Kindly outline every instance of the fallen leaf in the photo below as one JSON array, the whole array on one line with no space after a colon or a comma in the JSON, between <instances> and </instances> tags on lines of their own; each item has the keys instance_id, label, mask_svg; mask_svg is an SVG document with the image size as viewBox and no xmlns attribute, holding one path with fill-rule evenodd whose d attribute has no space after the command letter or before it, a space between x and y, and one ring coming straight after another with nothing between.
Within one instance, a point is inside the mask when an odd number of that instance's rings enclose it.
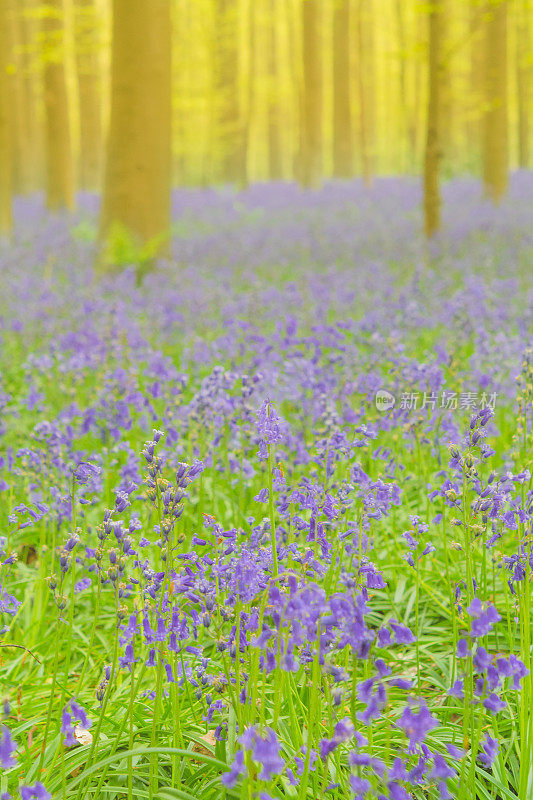
<instances>
[{"instance_id":1,"label":"fallen leaf","mask_svg":"<svg viewBox=\"0 0 533 800\"><path fill-rule=\"evenodd\" d=\"M91 744L93 739L92 734L88 731L77 727L74 731L74 735L79 744L83 745L87 745Z\"/></svg>"},{"instance_id":2,"label":"fallen leaf","mask_svg":"<svg viewBox=\"0 0 533 800\"><path fill-rule=\"evenodd\" d=\"M199 738L214 749L216 742L214 734L214 731L209 731ZM194 741L192 749L193 751L205 755L212 755L212 750L205 747L198 742Z\"/></svg>"}]
</instances>

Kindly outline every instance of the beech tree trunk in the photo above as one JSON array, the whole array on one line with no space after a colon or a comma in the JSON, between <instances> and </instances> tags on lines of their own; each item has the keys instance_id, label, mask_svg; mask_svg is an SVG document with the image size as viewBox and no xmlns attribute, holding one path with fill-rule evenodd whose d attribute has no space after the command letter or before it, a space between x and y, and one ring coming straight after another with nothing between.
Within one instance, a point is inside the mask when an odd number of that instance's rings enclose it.
<instances>
[{"instance_id":1,"label":"beech tree trunk","mask_svg":"<svg viewBox=\"0 0 533 800\"><path fill-rule=\"evenodd\" d=\"M429 47L428 51L429 81L424 182L425 233L428 238L432 237L440 228L440 218L441 202L439 180L439 176L441 156L441 74L442 52L441 23L442 4L438 1L433 2L429 12Z\"/></svg>"},{"instance_id":2,"label":"beech tree trunk","mask_svg":"<svg viewBox=\"0 0 533 800\"><path fill-rule=\"evenodd\" d=\"M80 143L79 180L81 188L91 190L100 189L101 181L102 155L102 121L99 24L98 11L94 0L76 0L75 11L75 36L79 105Z\"/></svg>"},{"instance_id":3,"label":"beech tree trunk","mask_svg":"<svg viewBox=\"0 0 533 800\"><path fill-rule=\"evenodd\" d=\"M299 162L300 178L302 184L309 187L318 185L322 177L322 80L321 57L320 18L320 0L302 0L302 39L303 61L303 76L300 136L301 149Z\"/></svg>"},{"instance_id":4,"label":"beech tree trunk","mask_svg":"<svg viewBox=\"0 0 533 800\"><path fill-rule=\"evenodd\" d=\"M497 205L508 188L508 122L507 97L508 93L507 78L507 0L499 0L499 2L487 4L487 13L485 49L485 99L486 109L484 119L483 173L485 192Z\"/></svg>"},{"instance_id":5,"label":"beech tree trunk","mask_svg":"<svg viewBox=\"0 0 533 800\"><path fill-rule=\"evenodd\" d=\"M107 148L103 203L99 235L103 244L117 228L125 229L139 246L151 242L154 255L167 253L170 227L171 159L171 27L170 0L113 0L113 43L111 77L111 114Z\"/></svg>"},{"instance_id":6,"label":"beech tree trunk","mask_svg":"<svg viewBox=\"0 0 533 800\"><path fill-rule=\"evenodd\" d=\"M46 124L45 140L46 154L46 189L47 207L53 211L65 208L71 210L74 206L74 191L69 110L64 66L65 56L63 0L46 0L43 24L44 93Z\"/></svg>"},{"instance_id":7,"label":"beech tree trunk","mask_svg":"<svg viewBox=\"0 0 533 800\"><path fill-rule=\"evenodd\" d=\"M8 70L9 60L8 42L6 20L8 8L6 0L0 0L0 235L4 237L10 236L13 224L12 211L12 169L10 123L9 113L10 109L10 91Z\"/></svg>"},{"instance_id":8,"label":"beech tree trunk","mask_svg":"<svg viewBox=\"0 0 533 800\"><path fill-rule=\"evenodd\" d=\"M528 169L530 162L530 141L531 85L533 79L531 42L530 35L530 21L531 7L528 0L520 0L517 10L516 25L516 71L518 110L518 163L521 168Z\"/></svg>"},{"instance_id":9,"label":"beech tree trunk","mask_svg":"<svg viewBox=\"0 0 533 800\"><path fill-rule=\"evenodd\" d=\"M333 170L335 177L343 178L350 177L353 171L353 156L351 114L351 84L350 61L350 0L335 0L333 12Z\"/></svg>"},{"instance_id":10,"label":"beech tree trunk","mask_svg":"<svg viewBox=\"0 0 533 800\"><path fill-rule=\"evenodd\" d=\"M247 177L246 160L245 117L242 109L239 77L240 73L238 10L237 0L216 0L215 9L214 72L214 91L216 138L216 149L215 160L219 165L219 180L235 183L241 186L246 184Z\"/></svg>"},{"instance_id":11,"label":"beech tree trunk","mask_svg":"<svg viewBox=\"0 0 533 800\"><path fill-rule=\"evenodd\" d=\"M376 84L375 49L375 23L372 0L359 0L358 17L358 43L359 63L358 76L360 148L363 178L367 186L372 182L375 166L375 143L376 133L375 126L376 112L375 108Z\"/></svg>"},{"instance_id":12,"label":"beech tree trunk","mask_svg":"<svg viewBox=\"0 0 533 800\"><path fill-rule=\"evenodd\" d=\"M12 186L14 194L27 194L34 187L35 145L32 139L32 117L34 113L34 99L29 92L27 54L28 46L26 10L24 3L8 0L7 5L8 12L7 23L8 50L10 54L10 95L11 99L10 124L12 131Z\"/></svg>"},{"instance_id":13,"label":"beech tree trunk","mask_svg":"<svg viewBox=\"0 0 533 800\"><path fill-rule=\"evenodd\" d=\"M279 99L278 72L278 45L276 23L278 16L278 9L277 0L270 0L270 8L268 54L268 72L269 78L268 93L268 142L269 174L270 180L276 180L282 178L282 152L281 129L281 115Z\"/></svg>"}]
</instances>

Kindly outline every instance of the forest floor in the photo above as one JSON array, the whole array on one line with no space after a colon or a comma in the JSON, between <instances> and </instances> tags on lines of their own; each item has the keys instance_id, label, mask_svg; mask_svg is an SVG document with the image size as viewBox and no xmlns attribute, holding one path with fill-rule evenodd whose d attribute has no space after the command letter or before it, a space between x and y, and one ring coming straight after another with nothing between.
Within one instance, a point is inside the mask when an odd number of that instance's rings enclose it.
<instances>
[{"instance_id":1,"label":"forest floor","mask_svg":"<svg viewBox=\"0 0 533 800\"><path fill-rule=\"evenodd\" d=\"M98 198L82 196L75 216L49 216L37 197L17 201L15 239L1 246L0 347L0 693L4 701L0 745L1 798L178 798L182 800L296 798L437 798L526 800L533 796L531 636L533 381L532 317L533 283L532 174L518 173L499 209L482 199L476 180L454 180L444 187L443 233L428 246L422 238L420 183L406 178L379 179L369 190L358 183L332 183L308 194L291 185L254 186L244 191L183 189L174 194L172 257L137 285L135 255L126 241L115 245L126 269L97 283L93 274Z\"/></svg>"}]
</instances>

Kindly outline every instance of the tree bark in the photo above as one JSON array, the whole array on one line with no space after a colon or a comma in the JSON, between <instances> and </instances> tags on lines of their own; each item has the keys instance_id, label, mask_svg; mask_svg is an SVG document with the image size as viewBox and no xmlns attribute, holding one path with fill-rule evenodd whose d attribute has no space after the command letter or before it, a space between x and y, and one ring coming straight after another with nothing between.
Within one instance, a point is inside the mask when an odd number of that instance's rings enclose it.
<instances>
[{"instance_id":1,"label":"tree bark","mask_svg":"<svg viewBox=\"0 0 533 800\"><path fill-rule=\"evenodd\" d=\"M468 131L470 139L470 147L474 155L476 167L478 167L480 159L480 143L483 137L483 131L482 122L483 114L482 110L485 102L484 73L483 8L478 0L470 0L469 7L469 33L470 55L469 93L470 99L469 110Z\"/></svg>"},{"instance_id":2,"label":"tree bark","mask_svg":"<svg viewBox=\"0 0 533 800\"><path fill-rule=\"evenodd\" d=\"M10 103L10 92L8 68L9 62L9 56L6 20L8 11L6 0L0 0L0 237L10 237L13 225L12 208L12 166L10 119L9 115Z\"/></svg>"},{"instance_id":3,"label":"tree bark","mask_svg":"<svg viewBox=\"0 0 533 800\"><path fill-rule=\"evenodd\" d=\"M441 222L440 216L441 202L439 180L439 175L441 156L441 76L442 54L441 23L442 6L439 0L434 0L429 11L429 32L428 57L429 76L427 122L424 179L424 195L425 229L426 236L430 238L439 230Z\"/></svg>"},{"instance_id":4,"label":"tree bark","mask_svg":"<svg viewBox=\"0 0 533 800\"><path fill-rule=\"evenodd\" d=\"M63 0L47 0L45 7L45 16L43 22L44 95L46 124L45 142L46 150L46 187L47 207L53 211L65 208L71 210L74 206L74 193L69 110L64 66L65 58L64 26L63 19Z\"/></svg>"},{"instance_id":5,"label":"tree bark","mask_svg":"<svg viewBox=\"0 0 533 800\"><path fill-rule=\"evenodd\" d=\"M100 188L101 182L102 154L102 108L100 62L100 41L98 12L94 0L76 0L75 9L75 37L79 108L80 142L79 179L81 189L96 190Z\"/></svg>"},{"instance_id":6,"label":"tree bark","mask_svg":"<svg viewBox=\"0 0 533 800\"><path fill-rule=\"evenodd\" d=\"M376 111L375 106L376 80L374 28L373 4L372 0L359 0L358 17L358 45L359 61L358 78L360 147L363 179L366 185L370 185L372 181L375 167L375 144L376 132L375 127Z\"/></svg>"},{"instance_id":7,"label":"tree bark","mask_svg":"<svg viewBox=\"0 0 533 800\"><path fill-rule=\"evenodd\" d=\"M241 186L246 184L247 177L246 160L245 121L241 102L240 81L240 66L238 12L237 0L216 0L215 9L214 69L214 92L217 158L219 166L218 176L221 181L236 183Z\"/></svg>"},{"instance_id":8,"label":"tree bark","mask_svg":"<svg viewBox=\"0 0 533 800\"><path fill-rule=\"evenodd\" d=\"M322 79L320 25L320 0L302 0L302 40L303 58L302 117L300 125L301 149L299 163L301 184L308 187L314 187L319 184L322 176Z\"/></svg>"},{"instance_id":9,"label":"tree bark","mask_svg":"<svg viewBox=\"0 0 533 800\"><path fill-rule=\"evenodd\" d=\"M496 3L487 4L487 13L485 51L485 97L486 109L484 118L483 173L485 193L498 205L508 186L508 122L507 97L508 93L507 78L507 0L500 0Z\"/></svg>"},{"instance_id":10,"label":"tree bark","mask_svg":"<svg viewBox=\"0 0 533 800\"><path fill-rule=\"evenodd\" d=\"M343 178L350 177L353 173L353 152L351 114L351 85L350 62L350 5L349 0L335 0L333 12L333 171L335 177Z\"/></svg>"},{"instance_id":11,"label":"tree bark","mask_svg":"<svg viewBox=\"0 0 533 800\"><path fill-rule=\"evenodd\" d=\"M7 5L8 12L7 25L8 49L10 54L10 85L11 107L10 111L12 134L12 187L15 194L26 194L31 191L33 182L32 168L33 164L33 149L31 125L31 117L34 112L33 99L28 93L27 70L27 44L25 10L24 5L18 4L13 0L8 0Z\"/></svg>"},{"instance_id":12,"label":"tree bark","mask_svg":"<svg viewBox=\"0 0 533 800\"><path fill-rule=\"evenodd\" d=\"M154 256L167 253L169 244L171 173L171 27L170 0L113 0L113 43L111 77L111 114L106 159L103 202L100 225L100 238L103 244L117 230L125 230L140 247L149 243Z\"/></svg>"},{"instance_id":13,"label":"tree bark","mask_svg":"<svg viewBox=\"0 0 533 800\"><path fill-rule=\"evenodd\" d=\"M270 14L268 36L268 123L268 142L269 176L271 180L279 180L282 176L282 152L281 129L281 116L279 99L278 52L277 27L278 11L277 0L270 0Z\"/></svg>"},{"instance_id":14,"label":"tree bark","mask_svg":"<svg viewBox=\"0 0 533 800\"><path fill-rule=\"evenodd\" d=\"M530 13L529 0L520 0L517 10L516 27L516 74L518 109L518 162L521 169L528 169L530 162L530 140L531 82L533 78L531 66L531 56L532 48L530 36Z\"/></svg>"}]
</instances>

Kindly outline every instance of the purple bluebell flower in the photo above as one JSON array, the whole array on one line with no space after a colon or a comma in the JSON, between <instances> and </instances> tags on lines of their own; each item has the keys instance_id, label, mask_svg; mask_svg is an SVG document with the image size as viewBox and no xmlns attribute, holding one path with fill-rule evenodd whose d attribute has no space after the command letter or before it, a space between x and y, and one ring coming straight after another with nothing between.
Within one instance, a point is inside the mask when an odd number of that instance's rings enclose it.
<instances>
[{"instance_id":1,"label":"purple bluebell flower","mask_svg":"<svg viewBox=\"0 0 533 800\"><path fill-rule=\"evenodd\" d=\"M16 752L17 746L16 742L12 738L9 730L5 724L2 728L0 738L0 764L4 769L8 769L16 765L16 759L12 756Z\"/></svg>"},{"instance_id":2,"label":"purple bluebell flower","mask_svg":"<svg viewBox=\"0 0 533 800\"><path fill-rule=\"evenodd\" d=\"M494 605L488 603L484 605L478 598L474 598L467 610L468 614L472 617L472 622L470 634L474 638L486 636L491 631L493 627L501 618Z\"/></svg>"},{"instance_id":3,"label":"purple bluebell flower","mask_svg":"<svg viewBox=\"0 0 533 800\"><path fill-rule=\"evenodd\" d=\"M475 666L477 670L482 672L487 670L490 665L492 661L491 656L489 655L484 647L480 645L477 649L473 661Z\"/></svg>"},{"instance_id":4,"label":"purple bluebell flower","mask_svg":"<svg viewBox=\"0 0 533 800\"><path fill-rule=\"evenodd\" d=\"M466 658L469 654L468 643L466 639L459 639L457 643L456 653L457 657L461 659Z\"/></svg>"},{"instance_id":5,"label":"purple bluebell flower","mask_svg":"<svg viewBox=\"0 0 533 800\"><path fill-rule=\"evenodd\" d=\"M488 697L483 700L483 706L488 710L494 715L496 715L502 710L506 707L506 703L501 700L497 694L491 693Z\"/></svg>"},{"instance_id":6,"label":"purple bluebell flower","mask_svg":"<svg viewBox=\"0 0 533 800\"><path fill-rule=\"evenodd\" d=\"M285 765L285 763L280 754L280 745L275 732L271 729L267 728L264 738L258 735L255 740L252 752L253 760L263 765L258 777L262 780L270 780L272 776L281 773Z\"/></svg>"},{"instance_id":7,"label":"purple bluebell flower","mask_svg":"<svg viewBox=\"0 0 533 800\"><path fill-rule=\"evenodd\" d=\"M401 727L409 738L410 749L423 742L427 734L439 724L437 720L432 716L426 704L421 702L418 712L414 711L411 706L407 706L404 710L398 722L399 727Z\"/></svg>"},{"instance_id":8,"label":"purple bluebell flower","mask_svg":"<svg viewBox=\"0 0 533 800\"><path fill-rule=\"evenodd\" d=\"M370 791L371 787L370 781L368 779L359 777L351 774L350 779L350 785L352 790L354 794L354 800L364 800L365 795Z\"/></svg>"},{"instance_id":9,"label":"purple bluebell flower","mask_svg":"<svg viewBox=\"0 0 533 800\"><path fill-rule=\"evenodd\" d=\"M76 745L77 741L74 735L74 728L72 724L72 717L68 710L68 706L63 710L62 714L61 731L65 736L63 743L66 747L72 747Z\"/></svg>"},{"instance_id":10,"label":"purple bluebell flower","mask_svg":"<svg viewBox=\"0 0 533 800\"><path fill-rule=\"evenodd\" d=\"M91 462L85 461L81 461L76 467L73 474L75 479L78 484L83 485L87 484L92 478L97 476L101 473L101 468Z\"/></svg>"},{"instance_id":11,"label":"purple bluebell flower","mask_svg":"<svg viewBox=\"0 0 533 800\"><path fill-rule=\"evenodd\" d=\"M47 792L45 786L41 782L37 782L32 786L21 786L20 788L21 800L51 800L51 794Z\"/></svg>"},{"instance_id":12,"label":"purple bluebell flower","mask_svg":"<svg viewBox=\"0 0 533 800\"><path fill-rule=\"evenodd\" d=\"M487 767L489 767L493 764L497 757L499 752L499 746L498 741L487 734L481 746L482 751L478 755L478 760Z\"/></svg>"},{"instance_id":13,"label":"purple bluebell flower","mask_svg":"<svg viewBox=\"0 0 533 800\"><path fill-rule=\"evenodd\" d=\"M389 620L389 625L393 632L395 637L395 644L410 644L416 641L416 638L410 629L406 626L400 623L393 619Z\"/></svg>"},{"instance_id":14,"label":"purple bluebell flower","mask_svg":"<svg viewBox=\"0 0 533 800\"><path fill-rule=\"evenodd\" d=\"M459 699L464 699L464 679L456 679L453 684L452 687L448 690L447 695L455 697Z\"/></svg>"}]
</instances>

